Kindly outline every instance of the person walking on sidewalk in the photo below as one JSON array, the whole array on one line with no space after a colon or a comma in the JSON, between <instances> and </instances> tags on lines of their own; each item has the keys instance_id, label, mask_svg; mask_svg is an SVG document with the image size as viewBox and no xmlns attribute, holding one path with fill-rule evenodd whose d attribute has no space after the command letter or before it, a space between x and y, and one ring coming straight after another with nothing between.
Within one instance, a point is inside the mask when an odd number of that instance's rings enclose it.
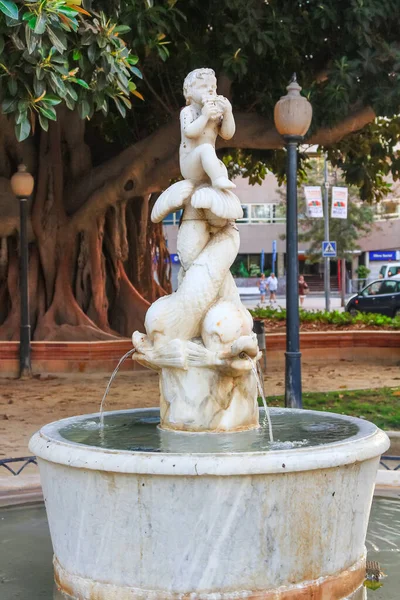
<instances>
[{"instance_id":1,"label":"person walking on sidewalk","mask_svg":"<svg viewBox=\"0 0 400 600\"><path fill-rule=\"evenodd\" d=\"M265 278L265 274L263 273L262 272L260 280L258 281L257 285L259 289L261 297L261 304L265 303L265 298L267 286L267 281Z\"/></svg>"},{"instance_id":2,"label":"person walking on sidewalk","mask_svg":"<svg viewBox=\"0 0 400 600\"><path fill-rule=\"evenodd\" d=\"M278 281L274 273L272 272L266 281L270 295L270 304L276 303L276 294L278 286Z\"/></svg>"},{"instance_id":3,"label":"person walking on sidewalk","mask_svg":"<svg viewBox=\"0 0 400 600\"><path fill-rule=\"evenodd\" d=\"M303 275L300 275L298 280L299 290L300 305L302 308L304 301L305 297L309 290L309 287L305 280Z\"/></svg>"}]
</instances>

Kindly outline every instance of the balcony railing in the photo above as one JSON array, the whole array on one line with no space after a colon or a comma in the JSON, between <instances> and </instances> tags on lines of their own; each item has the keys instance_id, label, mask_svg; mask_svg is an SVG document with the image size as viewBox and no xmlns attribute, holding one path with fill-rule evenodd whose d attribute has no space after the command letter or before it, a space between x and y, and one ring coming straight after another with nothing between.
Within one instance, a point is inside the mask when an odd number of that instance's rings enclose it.
<instances>
[{"instance_id":1,"label":"balcony railing","mask_svg":"<svg viewBox=\"0 0 400 600\"><path fill-rule=\"evenodd\" d=\"M246 204L242 204L244 218L238 220L237 223L250 224L264 224L285 223L286 219L281 205L277 203L261 204L255 204L250 203ZM179 225L181 217L182 211L169 214L163 221L163 225Z\"/></svg>"}]
</instances>

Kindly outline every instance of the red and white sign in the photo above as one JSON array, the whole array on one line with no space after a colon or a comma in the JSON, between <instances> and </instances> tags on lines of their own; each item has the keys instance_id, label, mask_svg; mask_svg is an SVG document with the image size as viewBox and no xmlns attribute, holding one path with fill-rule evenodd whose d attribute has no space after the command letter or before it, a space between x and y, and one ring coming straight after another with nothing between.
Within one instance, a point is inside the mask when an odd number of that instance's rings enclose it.
<instances>
[{"instance_id":1,"label":"red and white sign","mask_svg":"<svg viewBox=\"0 0 400 600\"><path fill-rule=\"evenodd\" d=\"M347 219L348 209L348 187L332 187L332 200L331 217L334 218Z\"/></svg>"},{"instance_id":2,"label":"red and white sign","mask_svg":"<svg viewBox=\"0 0 400 600\"><path fill-rule=\"evenodd\" d=\"M304 190L306 202L307 216L311 218L323 218L323 210L321 188L318 186L305 186Z\"/></svg>"}]
</instances>

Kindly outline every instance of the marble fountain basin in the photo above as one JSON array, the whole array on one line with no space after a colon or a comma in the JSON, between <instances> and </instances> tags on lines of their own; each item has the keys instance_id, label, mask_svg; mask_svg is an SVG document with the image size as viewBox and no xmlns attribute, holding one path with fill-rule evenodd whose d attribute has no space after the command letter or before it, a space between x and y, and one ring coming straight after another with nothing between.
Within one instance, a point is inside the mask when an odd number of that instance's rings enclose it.
<instances>
[{"instance_id":1,"label":"marble fountain basin","mask_svg":"<svg viewBox=\"0 0 400 600\"><path fill-rule=\"evenodd\" d=\"M31 438L30 450L37 455L54 552L55 581L60 589L73 598L83 600L219 600L231 599L309 600L365 599L365 540L379 458L390 446L386 434L367 421L330 413L281 409L270 409L276 442L269 444L265 427L258 431L226 434L198 434L161 431L157 426L159 409L138 409L129 411L106 413L104 432L99 429L99 414L65 419L45 426Z\"/></svg>"}]
</instances>

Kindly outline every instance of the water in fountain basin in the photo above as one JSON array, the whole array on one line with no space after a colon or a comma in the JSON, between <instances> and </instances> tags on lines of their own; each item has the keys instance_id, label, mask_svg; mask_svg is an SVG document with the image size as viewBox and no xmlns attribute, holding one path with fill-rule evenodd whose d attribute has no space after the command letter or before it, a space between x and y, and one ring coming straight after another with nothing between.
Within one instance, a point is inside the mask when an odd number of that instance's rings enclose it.
<instances>
[{"instance_id":1,"label":"water in fountain basin","mask_svg":"<svg viewBox=\"0 0 400 600\"><path fill-rule=\"evenodd\" d=\"M262 400L268 424L270 441L273 442L274 440L271 420L265 396L263 383L258 371L256 364L254 360L248 356L246 356L249 361L251 365L252 371L256 380L258 390Z\"/></svg>"},{"instance_id":2,"label":"water in fountain basin","mask_svg":"<svg viewBox=\"0 0 400 600\"><path fill-rule=\"evenodd\" d=\"M134 347L122 356L112 374L108 383L100 405L100 425L103 430L104 424L104 409L105 401L109 392L112 383L120 367L126 359L134 353L136 349Z\"/></svg>"},{"instance_id":3,"label":"water in fountain basin","mask_svg":"<svg viewBox=\"0 0 400 600\"><path fill-rule=\"evenodd\" d=\"M275 441L270 441L269 427L265 418L264 409L260 409L261 425L260 429L233 433L200 433L196 434L163 430L159 428L160 414L159 409L145 409L109 412L104 414L104 429L101 431L99 414L65 420L64 425L60 424L58 435L61 439L90 446L97 446L107 449L138 452L197 453L261 452L315 446L341 441L358 435L359 429L356 421L343 419L335 415L299 410L270 408L270 418L274 429Z\"/></svg>"}]
</instances>

